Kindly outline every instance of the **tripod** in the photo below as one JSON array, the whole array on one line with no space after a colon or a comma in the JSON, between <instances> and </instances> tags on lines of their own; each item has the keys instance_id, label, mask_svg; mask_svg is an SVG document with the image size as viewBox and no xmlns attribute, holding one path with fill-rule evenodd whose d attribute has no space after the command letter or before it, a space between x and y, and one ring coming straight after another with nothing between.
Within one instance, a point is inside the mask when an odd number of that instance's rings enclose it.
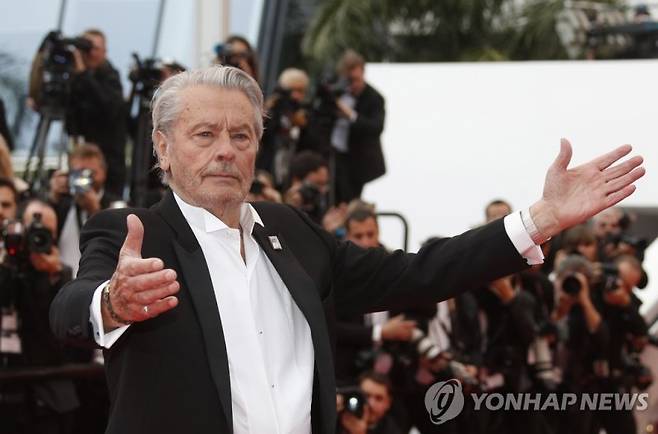
<instances>
[{"instance_id":1,"label":"tripod","mask_svg":"<svg viewBox=\"0 0 658 434\"><path fill-rule=\"evenodd\" d=\"M35 193L44 189L47 185L47 174L44 169L44 162L46 155L47 141L51 126L54 121L62 121L62 131L60 136L58 152L58 167L62 167L63 155L66 151L67 143L67 136L64 124L65 118L65 114L64 110L57 108L43 107L41 111L36 133L34 137L26 163L24 174L24 180L29 184L31 193ZM36 156L36 167L32 170L33 161Z\"/></svg>"}]
</instances>

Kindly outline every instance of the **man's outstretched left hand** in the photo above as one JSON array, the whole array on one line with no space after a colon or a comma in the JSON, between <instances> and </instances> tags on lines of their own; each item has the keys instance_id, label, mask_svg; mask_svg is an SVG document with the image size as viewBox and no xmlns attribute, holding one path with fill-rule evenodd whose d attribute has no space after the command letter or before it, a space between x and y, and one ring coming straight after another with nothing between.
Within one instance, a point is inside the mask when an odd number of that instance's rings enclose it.
<instances>
[{"instance_id":1,"label":"man's outstretched left hand","mask_svg":"<svg viewBox=\"0 0 658 434\"><path fill-rule=\"evenodd\" d=\"M540 233L547 239L565 229L583 222L603 210L616 204L632 194L635 190L633 183L645 174L645 169L639 166L644 162L642 156L635 156L625 161L614 164L630 153L633 148L629 145L624 145L589 162L573 168L568 168L572 154L571 145L566 139L562 139L560 153L547 172L542 198L530 207L530 214Z\"/></svg>"}]
</instances>

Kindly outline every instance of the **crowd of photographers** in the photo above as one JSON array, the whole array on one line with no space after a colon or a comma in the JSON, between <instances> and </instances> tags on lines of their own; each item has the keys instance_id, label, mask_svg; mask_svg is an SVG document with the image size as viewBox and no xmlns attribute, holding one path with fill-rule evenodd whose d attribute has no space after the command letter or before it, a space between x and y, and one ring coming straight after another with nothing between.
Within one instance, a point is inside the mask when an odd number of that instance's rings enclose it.
<instances>
[{"instance_id":1,"label":"crowd of photographers","mask_svg":"<svg viewBox=\"0 0 658 434\"><path fill-rule=\"evenodd\" d=\"M650 340L634 290L647 284L647 277L642 268L643 243L627 235L633 218L614 208L542 245L547 262L433 306L420 306L416 309L337 318L335 359L339 416L337 433L406 433L414 426L420 433L594 433L598 428L614 434L636 433L631 411L593 412L475 411L468 399L461 415L446 424L434 425L427 414L424 399L428 387L437 381L458 378L466 391L513 393L532 392L580 393L597 392L621 393L645 389L652 383L651 371L639 362L639 355ZM164 190L152 168L148 102L159 82L185 68L175 62L140 60L130 76L133 85L130 100L125 102L118 74L106 58L106 38L95 28L72 40L50 33L40 48L32 73L30 105L44 117L64 108L67 132L79 142L70 148L65 166L52 172L38 192L14 175L9 158L10 138L2 128L0 139L0 289L2 324L0 332L0 371L34 367L53 367L100 360L92 350L71 348L53 339L48 326L48 307L58 289L77 273L79 231L87 219L102 209L129 205L146 206L156 202ZM281 73L276 90L266 99L267 116L249 200L282 202L299 208L334 235L365 248L382 248L375 208L359 199L365 184L386 172L380 139L385 117L384 98L365 81L365 60L349 49L337 64L335 77L319 80L311 94L311 80L305 71L291 67ZM102 382L78 377L56 376L0 384L0 414L4 432L75 433L102 432L108 403ZM258 79L257 54L244 38L232 37L217 47L217 62L237 67ZM486 207L486 222L513 212L508 203L497 199ZM127 171L125 146L128 136L132 145L132 169ZM55 76L69 66L67 80Z\"/></svg>"}]
</instances>

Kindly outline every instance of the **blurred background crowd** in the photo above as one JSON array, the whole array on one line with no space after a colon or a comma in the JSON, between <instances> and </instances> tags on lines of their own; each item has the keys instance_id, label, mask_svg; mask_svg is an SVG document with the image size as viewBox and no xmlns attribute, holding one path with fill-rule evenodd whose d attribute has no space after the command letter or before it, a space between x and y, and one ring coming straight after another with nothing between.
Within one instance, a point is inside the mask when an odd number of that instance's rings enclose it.
<instances>
[{"instance_id":1,"label":"blurred background crowd","mask_svg":"<svg viewBox=\"0 0 658 434\"><path fill-rule=\"evenodd\" d=\"M641 301L634 293L649 283L643 264L645 249L652 240L637 237L635 213L615 207L543 244L545 263L436 305L338 318L335 334L335 360L339 417L337 432L346 433L558 433L647 433L658 425L638 426L632 411L475 411L468 403L459 418L441 425L432 425L423 401L427 388L436 381L458 378L467 392L539 393L623 393L648 390L654 379L650 368L639 358L645 348L658 343L640 309ZM60 287L76 275L80 254L77 241L84 222L102 209L130 206L151 207L166 191L154 167L149 103L160 82L187 68L179 61L135 55L126 90L124 79L107 56L110 40L101 28L89 28L74 36L51 31L41 40L30 66L25 107L39 117L19 160L16 140L21 123L7 119L4 105L0 103L0 304L2 311L0 351L0 433L95 433L103 431L108 409L100 351L90 348L75 348L54 340L48 325L48 305ZM388 248L381 243L378 207L362 199L363 186L387 173L381 138L386 116L384 96L366 81L366 61L386 59L405 61L406 49L417 46L420 60L479 60L553 58L656 57L656 27L647 5L624 9L614 2L587 3L559 2L562 8L546 13L555 2L528 2L526 29L514 33L476 20L468 31L459 27L460 17L487 17L486 10L464 10L422 2L358 2L362 8L331 0L315 10L316 14L300 45L280 61L276 71L262 63L257 50L244 36L232 35L214 46L212 63L239 67L261 83L265 92L267 116L249 200L280 202L299 208L335 237L368 248ZM433 39L425 40L409 26L428 10L451 18L443 30L425 34L443 42L441 50L430 50ZM483 224L515 212L510 203L497 198L484 206ZM301 52L328 55L321 67L303 64ZM578 32L558 31L558 39L540 34L541 24L563 29L569 23ZM52 140L54 125L61 124L58 139ZM442 243L446 239L437 235L425 243ZM510 45L496 43L496 39L516 41ZM377 19L366 26L368 13ZM351 13L338 20L339 11Z\"/></svg>"}]
</instances>

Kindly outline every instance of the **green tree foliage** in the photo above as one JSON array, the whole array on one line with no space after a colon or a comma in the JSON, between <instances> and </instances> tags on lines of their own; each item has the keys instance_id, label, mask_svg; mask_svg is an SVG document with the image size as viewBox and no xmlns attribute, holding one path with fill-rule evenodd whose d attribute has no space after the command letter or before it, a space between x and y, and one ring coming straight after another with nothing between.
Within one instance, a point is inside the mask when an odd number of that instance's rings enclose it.
<instances>
[{"instance_id":1,"label":"green tree foliage","mask_svg":"<svg viewBox=\"0 0 658 434\"><path fill-rule=\"evenodd\" d=\"M353 48L362 53L371 61L392 61L401 62L548 59L562 59L567 57L556 31L556 19L565 6L565 0L336 0L327 0L322 5L308 28L303 41L303 52L313 60L334 59L347 47ZM593 3L618 4L620 0L604 0Z\"/></svg>"}]
</instances>

